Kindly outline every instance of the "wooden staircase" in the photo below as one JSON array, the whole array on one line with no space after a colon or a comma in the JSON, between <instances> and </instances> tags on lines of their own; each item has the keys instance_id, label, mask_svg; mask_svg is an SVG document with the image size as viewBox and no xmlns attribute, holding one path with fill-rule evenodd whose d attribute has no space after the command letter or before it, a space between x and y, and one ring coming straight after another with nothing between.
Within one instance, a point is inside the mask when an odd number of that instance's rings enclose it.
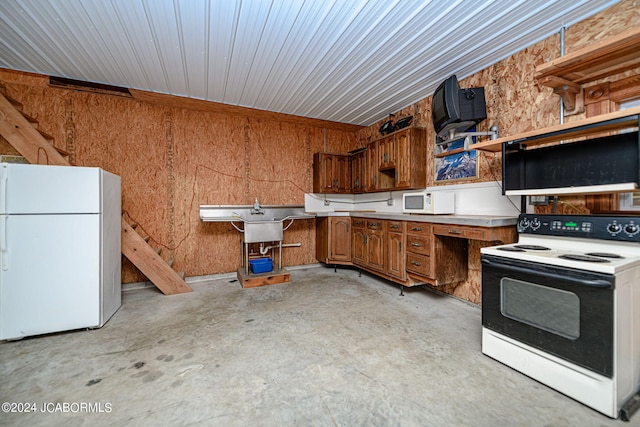
<instances>
[{"instance_id":1,"label":"wooden staircase","mask_svg":"<svg viewBox=\"0 0 640 427\"><path fill-rule=\"evenodd\" d=\"M8 97L5 86L0 83L0 134L29 162L33 164L40 164L70 166L69 155L63 150L55 147L53 138L38 129L38 121L22 112L22 104ZM154 250L148 243L148 239L137 233L135 228L122 218L122 252L163 294L168 295L183 293L193 291L184 280L184 273L176 273L171 266L173 260L165 261L160 255L160 251Z\"/></svg>"}]
</instances>

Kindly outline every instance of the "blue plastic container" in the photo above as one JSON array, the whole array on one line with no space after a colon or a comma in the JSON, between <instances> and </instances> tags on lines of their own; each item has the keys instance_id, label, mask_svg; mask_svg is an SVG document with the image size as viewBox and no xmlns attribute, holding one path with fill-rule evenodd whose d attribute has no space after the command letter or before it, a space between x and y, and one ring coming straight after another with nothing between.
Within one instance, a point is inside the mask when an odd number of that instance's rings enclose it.
<instances>
[{"instance_id":1,"label":"blue plastic container","mask_svg":"<svg viewBox=\"0 0 640 427\"><path fill-rule=\"evenodd\" d=\"M256 258L258 259L253 259L249 261L251 271L255 274L268 272L272 271L273 267L273 260L270 258Z\"/></svg>"}]
</instances>

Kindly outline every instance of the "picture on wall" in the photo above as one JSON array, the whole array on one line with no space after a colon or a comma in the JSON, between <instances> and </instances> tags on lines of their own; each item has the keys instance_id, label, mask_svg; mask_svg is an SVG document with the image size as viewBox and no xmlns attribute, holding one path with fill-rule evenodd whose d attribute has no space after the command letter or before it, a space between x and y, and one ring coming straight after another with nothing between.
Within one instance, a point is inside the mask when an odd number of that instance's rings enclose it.
<instances>
[{"instance_id":1,"label":"picture on wall","mask_svg":"<svg viewBox=\"0 0 640 427\"><path fill-rule=\"evenodd\" d=\"M454 153L448 155L445 153L456 151L464 147L464 137L445 144L440 145L436 147L436 154L443 154L443 157L435 157L435 181L438 182L453 180L469 179L478 177L477 156L476 150L463 151ZM472 144L476 142L476 138L472 136ZM475 131L475 128L467 130L471 132Z\"/></svg>"}]
</instances>

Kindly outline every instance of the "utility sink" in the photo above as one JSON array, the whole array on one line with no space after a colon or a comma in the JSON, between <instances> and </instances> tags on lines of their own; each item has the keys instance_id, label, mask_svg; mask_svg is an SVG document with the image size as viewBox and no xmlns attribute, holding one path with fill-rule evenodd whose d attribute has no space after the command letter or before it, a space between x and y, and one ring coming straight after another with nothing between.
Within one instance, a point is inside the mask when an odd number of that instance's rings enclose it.
<instances>
[{"instance_id":1,"label":"utility sink","mask_svg":"<svg viewBox=\"0 0 640 427\"><path fill-rule=\"evenodd\" d=\"M256 201L256 205L200 205L200 219L205 222L230 222L239 231L245 234L244 239L245 243L253 243L283 240L283 231L287 229L295 219L304 219L315 218L314 214L305 213L303 205L270 205L260 206ZM235 223L243 223L243 228L236 227ZM285 228L284 221L290 221Z\"/></svg>"}]
</instances>

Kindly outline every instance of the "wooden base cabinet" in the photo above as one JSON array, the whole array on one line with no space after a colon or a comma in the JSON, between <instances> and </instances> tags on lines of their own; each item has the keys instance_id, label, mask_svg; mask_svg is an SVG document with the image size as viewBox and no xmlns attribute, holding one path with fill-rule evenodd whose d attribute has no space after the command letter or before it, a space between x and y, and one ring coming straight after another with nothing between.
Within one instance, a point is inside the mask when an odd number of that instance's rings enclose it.
<instances>
[{"instance_id":1,"label":"wooden base cabinet","mask_svg":"<svg viewBox=\"0 0 640 427\"><path fill-rule=\"evenodd\" d=\"M319 261L329 264L351 264L352 259L351 244L351 217L322 217L316 219L316 256Z\"/></svg>"},{"instance_id":2,"label":"wooden base cabinet","mask_svg":"<svg viewBox=\"0 0 640 427\"><path fill-rule=\"evenodd\" d=\"M365 233L366 225L366 220L362 218L352 218L352 233L351 238L352 252L352 260L354 264L361 265L365 265L366 261L365 248L366 231Z\"/></svg>"},{"instance_id":3,"label":"wooden base cabinet","mask_svg":"<svg viewBox=\"0 0 640 427\"><path fill-rule=\"evenodd\" d=\"M513 243L518 239L514 226L487 227L435 224L413 221L387 220L357 217L317 218L317 258L323 263L355 265L387 279L406 286L424 285L439 286L467 280L468 266L468 240L476 240L507 243Z\"/></svg>"},{"instance_id":4,"label":"wooden base cabinet","mask_svg":"<svg viewBox=\"0 0 640 427\"><path fill-rule=\"evenodd\" d=\"M419 222L408 222L406 227L407 237L407 271L414 280L421 281L437 286L456 282L467 279L467 241L463 239L442 238L433 234L434 227L430 224Z\"/></svg>"},{"instance_id":5,"label":"wooden base cabinet","mask_svg":"<svg viewBox=\"0 0 640 427\"><path fill-rule=\"evenodd\" d=\"M405 239L405 221L393 221L387 221L386 236L386 264L386 274L401 281L406 280L406 261L405 250L406 246Z\"/></svg>"},{"instance_id":6,"label":"wooden base cabinet","mask_svg":"<svg viewBox=\"0 0 640 427\"><path fill-rule=\"evenodd\" d=\"M375 270L383 272L385 267L384 257L385 239L384 220L374 220L368 219L366 229L365 249L366 259L366 267Z\"/></svg>"},{"instance_id":7,"label":"wooden base cabinet","mask_svg":"<svg viewBox=\"0 0 640 427\"><path fill-rule=\"evenodd\" d=\"M431 225L420 222L408 222L406 226L406 234L407 232L406 243L407 248L406 251L406 270L410 273L412 273L424 278L432 278L432 261L431 257L432 237Z\"/></svg>"},{"instance_id":8,"label":"wooden base cabinet","mask_svg":"<svg viewBox=\"0 0 640 427\"><path fill-rule=\"evenodd\" d=\"M352 259L353 263L362 267L380 272L384 272L384 249L385 239L384 220L375 220L360 218L352 218L353 225L352 230Z\"/></svg>"}]
</instances>

